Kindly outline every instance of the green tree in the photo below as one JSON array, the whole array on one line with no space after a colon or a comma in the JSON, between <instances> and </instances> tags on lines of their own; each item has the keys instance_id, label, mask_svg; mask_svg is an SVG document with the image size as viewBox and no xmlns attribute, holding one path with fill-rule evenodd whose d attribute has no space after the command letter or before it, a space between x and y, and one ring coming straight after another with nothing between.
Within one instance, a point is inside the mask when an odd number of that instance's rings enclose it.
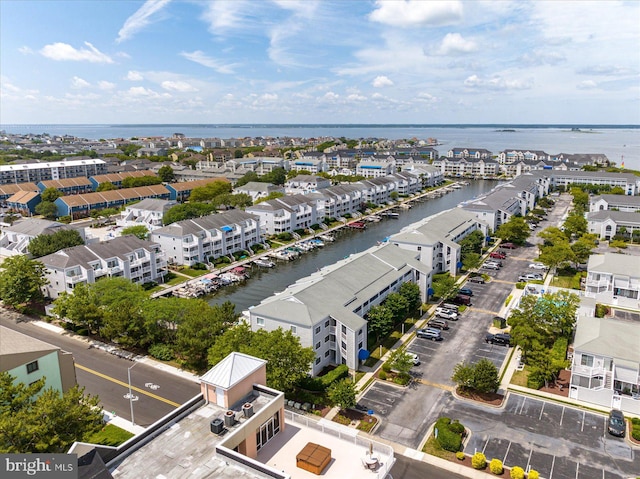
<instances>
[{"instance_id":1,"label":"green tree","mask_svg":"<svg viewBox=\"0 0 640 479\"><path fill-rule=\"evenodd\" d=\"M49 202L53 203L57 199L62 196L63 196L63 193L56 188L52 187L48 188L46 188L41 194L41 199L45 202Z\"/></svg>"},{"instance_id":2,"label":"green tree","mask_svg":"<svg viewBox=\"0 0 640 479\"><path fill-rule=\"evenodd\" d=\"M121 236L132 235L137 237L142 240L147 240L149 236L149 232L148 228L144 225L136 225L123 228L121 232Z\"/></svg>"},{"instance_id":3,"label":"green tree","mask_svg":"<svg viewBox=\"0 0 640 479\"><path fill-rule=\"evenodd\" d=\"M578 187L571 187L570 192L573 197L573 203L575 208L579 210L586 211L588 210L589 200L589 194Z\"/></svg>"},{"instance_id":4,"label":"green tree","mask_svg":"<svg viewBox=\"0 0 640 479\"><path fill-rule=\"evenodd\" d=\"M399 293L407 300L408 304L408 309L409 313L416 312L422 305L422 299L420 290L419 286L415 283L411 282L406 282L401 285L399 289Z\"/></svg>"},{"instance_id":5,"label":"green tree","mask_svg":"<svg viewBox=\"0 0 640 479\"><path fill-rule=\"evenodd\" d=\"M330 401L342 409L346 409L354 407L356 404L356 389L352 380L346 377L345 379L335 382L328 388L327 395Z\"/></svg>"},{"instance_id":6,"label":"green tree","mask_svg":"<svg viewBox=\"0 0 640 479\"><path fill-rule=\"evenodd\" d=\"M432 288L434 292L434 296L440 299L446 299L457 294L458 289L456 286L456 282L455 278L448 273L434 275L432 284Z\"/></svg>"},{"instance_id":7,"label":"green tree","mask_svg":"<svg viewBox=\"0 0 640 479\"><path fill-rule=\"evenodd\" d=\"M277 192L275 191L270 193L266 196L255 200L254 204L257 204L268 201L283 197L285 196L285 194L281 192Z\"/></svg>"},{"instance_id":8,"label":"green tree","mask_svg":"<svg viewBox=\"0 0 640 479\"><path fill-rule=\"evenodd\" d=\"M204 186L192 189L189 200L195 202L201 202L210 201L222 194L229 193L233 190L231 184L225 180L218 180L207 184Z\"/></svg>"},{"instance_id":9,"label":"green tree","mask_svg":"<svg viewBox=\"0 0 640 479\"><path fill-rule=\"evenodd\" d=\"M100 183L96 189L96 192L100 192L107 191L115 190L118 188L112 183L107 181L107 182Z\"/></svg>"},{"instance_id":10,"label":"green tree","mask_svg":"<svg viewBox=\"0 0 640 479\"><path fill-rule=\"evenodd\" d=\"M180 204L175 206L166 211L163 217L163 224L168 225L183 220L205 216L214 213L216 209L215 205L193 202L188 202L190 203Z\"/></svg>"},{"instance_id":11,"label":"green tree","mask_svg":"<svg viewBox=\"0 0 640 479\"><path fill-rule=\"evenodd\" d=\"M479 392L484 393L497 392L500 383L499 378L498 369L493 362L486 358L483 358L474 365L473 382L473 389Z\"/></svg>"},{"instance_id":12,"label":"green tree","mask_svg":"<svg viewBox=\"0 0 640 479\"><path fill-rule=\"evenodd\" d=\"M471 233L462 239L458 242L461 248L461 255L463 258L470 253L475 253L479 254L481 253L485 238L481 231L477 230Z\"/></svg>"},{"instance_id":13,"label":"green tree","mask_svg":"<svg viewBox=\"0 0 640 479\"><path fill-rule=\"evenodd\" d=\"M54 253L65 248L71 247L84 244L84 241L78 231L74 229L70 230L64 229L51 234L41 234L32 239L28 246L29 253L35 258L37 258Z\"/></svg>"},{"instance_id":14,"label":"green tree","mask_svg":"<svg viewBox=\"0 0 640 479\"><path fill-rule=\"evenodd\" d=\"M462 257L463 268L467 271L479 268L482 262L482 258L480 254L471 252L472 253L468 253Z\"/></svg>"},{"instance_id":15,"label":"green tree","mask_svg":"<svg viewBox=\"0 0 640 479\"><path fill-rule=\"evenodd\" d=\"M539 238L543 239L543 244L548 246L568 241L568 237L560 228L556 227L548 227L543 230L538 234Z\"/></svg>"},{"instance_id":16,"label":"green tree","mask_svg":"<svg viewBox=\"0 0 640 479\"><path fill-rule=\"evenodd\" d=\"M234 151L234 158L237 159L243 158L244 155L243 154L242 150L238 149Z\"/></svg>"},{"instance_id":17,"label":"green tree","mask_svg":"<svg viewBox=\"0 0 640 479\"><path fill-rule=\"evenodd\" d=\"M174 297L167 297L143 302L142 312L149 343L161 343L172 344L176 342L177 331L186 323L194 323L185 327L193 329L199 324L201 318L210 318L214 316L215 312L207 302L199 299L178 298ZM225 322L213 319L212 322L219 323ZM232 316L229 320L235 320Z\"/></svg>"},{"instance_id":18,"label":"green tree","mask_svg":"<svg viewBox=\"0 0 640 479\"><path fill-rule=\"evenodd\" d=\"M260 181L265 182L272 183L275 185L283 185L286 181L286 171L282 167L277 167L270 172L262 176Z\"/></svg>"},{"instance_id":19,"label":"green tree","mask_svg":"<svg viewBox=\"0 0 640 479\"><path fill-rule=\"evenodd\" d=\"M399 197L399 193L396 191L392 191L389 196L390 196L390 199L394 201L397 201Z\"/></svg>"},{"instance_id":20,"label":"green tree","mask_svg":"<svg viewBox=\"0 0 640 479\"><path fill-rule=\"evenodd\" d=\"M519 216L512 216L507 222L499 226L495 233L496 236L507 242L512 242L518 244L523 244L530 235L530 229L524 218Z\"/></svg>"},{"instance_id":21,"label":"green tree","mask_svg":"<svg viewBox=\"0 0 640 479\"><path fill-rule=\"evenodd\" d=\"M403 349L395 349L390 355L388 362L392 370L396 371L402 375L408 375L410 370L413 365L413 360L411 356Z\"/></svg>"},{"instance_id":22,"label":"green tree","mask_svg":"<svg viewBox=\"0 0 640 479\"><path fill-rule=\"evenodd\" d=\"M393 312L389 309L382 305L376 305L371 308L367 314L368 327L370 332L375 336L377 341L379 341L381 337L387 336L393 329L394 321Z\"/></svg>"},{"instance_id":23,"label":"green tree","mask_svg":"<svg viewBox=\"0 0 640 479\"><path fill-rule=\"evenodd\" d=\"M44 300L44 295L41 288L48 284L45 274L45 267L41 262L34 260L30 260L26 255L17 255L6 258L0 266L0 299L2 299L5 305L22 311L32 303Z\"/></svg>"},{"instance_id":24,"label":"green tree","mask_svg":"<svg viewBox=\"0 0 640 479\"><path fill-rule=\"evenodd\" d=\"M593 250L596 246L595 241L589 237L591 235L584 235L570 245L573 252L575 259L576 263L583 263L587 262Z\"/></svg>"},{"instance_id":25,"label":"green tree","mask_svg":"<svg viewBox=\"0 0 640 479\"><path fill-rule=\"evenodd\" d=\"M570 239L574 236L578 237L587 232L588 224L586 219L582 213L574 211L567 217L564 223L564 230L566 235Z\"/></svg>"},{"instance_id":26,"label":"green tree","mask_svg":"<svg viewBox=\"0 0 640 479\"><path fill-rule=\"evenodd\" d=\"M52 312L61 318L69 320L76 326L85 328L89 331L98 332L102 326L104 313L99 300L94 291L93 285L88 285L84 283L80 283L76 285L72 294L64 292L54 301Z\"/></svg>"},{"instance_id":27,"label":"green tree","mask_svg":"<svg viewBox=\"0 0 640 479\"><path fill-rule=\"evenodd\" d=\"M62 394L52 388L44 389L45 380L41 379L27 386L23 383L15 383L15 378L6 372L0 372L0 448L0 453L65 453L75 441L83 441L103 427L101 410L98 397L84 395L84 389L76 386Z\"/></svg>"},{"instance_id":28,"label":"green tree","mask_svg":"<svg viewBox=\"0 0 640 479\"><path fill-rule=\"evenodd\" d=\"M390 310L393 316L394 324L398 324L408 317L409 309L409 305L408 301L404 296L399 293L392 293L387 296L383 305Z\"/></svg>"},{"instance_id":29,"label":"green tree","mask_svg":"<svg viewBox=\"0 0 640 479\"><path fill-rule=\"evenodd\" d=\"M464 388L473 388L474 370L474 366L465 362L463 362L455 365L453 370L452 381L456 383L459 387Z\"/></svg>"},{"instance_id":30,"label":"green tree","mask_svg":"<svg viewBox=\"0 0 640 479\"><path fill-rule=\"evenodd\" d=\"M149 186L158 184L162 183L162 179L157 176L147 175L148 176L134 177L127 177L122 180L122 188L131 188L145 186Z\"/></svg>"},{"instance_id":31,"label":"green tree","mask_svg":"<svg viewBox=\"0 0 640 479\"><path fill-rule=\"evenodd\" d=\"M57 207L54 202L41 201L35 208L35 213L44 217L47 219L54 220L57 216Z\"/></svg>"},{"instance_id":32,"label":"green tree","mask_svg":"<svg viewBox=\"0 0 640 479\"><path fill-rule=\"evenodd\" d=\"M165 165L158 169L158 175L161 179L164 182L169 183L173 181L174 181L175 177L174 171L172 167L168 165Z\"/></svg>"},{"instance_id":33,"label":"green tree","mask_svg":"<svg viewBox=\"0 0 640 479\"><path fill-rule=\"evenodd\" d=\"M260 181L260 179L257 173L253 171L250 171L246 173L240 178L239 178L235 185L236 187L240 187L245 185L250 182L256 182Z\"/></svg>"},{"instance_id":34,"label":"green tree","mask_svg":"<svg viewBox=\"0 0 640 479\"><path fill-rule=\"evenodd\" d=\"M546 246L541 244L540 248L539 262L540 261L551 269L553 269L566 263L575 262L576 257L568 241L565 241Z\"/></svg>"}]
</instances>

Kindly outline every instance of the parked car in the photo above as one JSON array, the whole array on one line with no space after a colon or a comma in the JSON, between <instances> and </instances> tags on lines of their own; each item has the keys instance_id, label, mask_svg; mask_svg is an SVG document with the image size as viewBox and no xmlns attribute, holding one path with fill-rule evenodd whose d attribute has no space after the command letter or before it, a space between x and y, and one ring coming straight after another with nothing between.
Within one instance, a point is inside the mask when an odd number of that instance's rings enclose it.
<instances>
[{"instance_id":1,"label":"parked car","mask_svg":"<svg viewBox=\"0 0 640 479\"><path fill-rule=\"evenodd\" d=\"M439 329L441 330L445 330L449 329L449 325L447 321L445 319L437 318L432 318L427 322L427 326L433 328Z\"/></svg>"},{"instance_id":2,"label":"parked car","mask_svg":"<svg viewBox=\"0 0 640 479\"><path fill-rule=\"evenodd\" d=\"M500 268L500 266L498 264L489 262L487 262L482 265L482 268L492 270L499 270Z\"/></svg>"},{"instance_id":3,"label":"parked car","mask_svg":"<svg viewBox=\"0 0 640 479\"><path fill-rule=\"evenodd\" d=\"M500 259L504 259L506 258L506 254L502 252L496 252L498 251L490 253L490 258Z\"/></svg>"},{"instance_id":4,"label":"parked car","mask_svg":"<svg viewBox=\"0 0 640 479\"><path fill-rule=\"evenodd\" d=\"M486 263L493 264L495 264L502 268L503 264L501 260L494 259L490 259L486 261Z\"/></svg>"},{"instance_id":5,"label":"parked car","mask_svg":"<svg viewBox=\"0 0 640 479\"><path fill-rule=\"evenodd\" d=\"M496 344L510 346L511 336L506 333L500 333L492 334L490 333L486 335L485 340L486 343Z\"/></svg>"},{"instance_id":6,"label":"parked car","mask_svg":"<svg viewBox=\"0 0 640 479\"><path fill-rule=\"evenodd\" d=\"M524 282L538 280L542 280L543 276L538 273L527 273L525 274L521 274L518 279L518 282Z\"/></svg>"},{"instance_id":7,"label":"parked car","mask_svg":"<svg viewBox=\"0 0 640 479\"><path fill-rule=\"evenodd\" d=\"M405 352L405 355L408 356L411 361L413 365L420 365L420 360L418 355L414 353L409 352Z\"/></svg>"},{"instance_id":8,"label":"parked car","mask_svg":"<svg viewBox=\"0 0 640 479\"><path fill-rule=\"evenodd\" d=\"M452 302L456 304L470 306L471 304L471 297L465 295L459 294L454 298L453 298Z\"/></svg>"},{"instance_id":9,"label":"parked car","mask_svg":"<svg viewBox=\"0 0 640 479\"><path fill-rule=\"evenodd\" d=\"M439 318L449 319L455 321L458 319L458 313L450 310L448 311L439 311L441 312L436 311L435 316Z\"/></svg>"},{"instance_id":10,"label":"parked car","mask_svg":"<svg viewBox=\"0 0 640 479\"><path fill-rule=\"evenodd\" d=\"M542 270L546 270L547 268L545 264L539 263L535 262L537 263L532 263L527 266L531 269Z\"/></svg>"},{"instance_id":11,"label":"parked car","mask_svg":"<svg viewBox=\"0 0 640 479\"><path fill-rule=\"evenodd\" d=\"M484 278L480 275L476 276L473 276L469 277L467 281L470 282L480 284L484 284L485 282Z\"/></svg>"},{"instance_id":12,"label":"parked car","mask_svg":"<svg viewBox=\"0 0 640 479\"><path fill-rule=\"evenodd\" d=\"M450 303L444 303L440 306L443 308L451 310L457 313L458 311L459 313L459 305Z\"/></svg>"},{"instance_id":13,"label":"parked car","mask_svg":"<svg viewBox=\"0 0 640 479\"><path fill-rule=\"evenodd\" d=\"M436 308L435 313L458 313L458 308L453 308L445 306L440 306Z\"/></svg>"},{"instance_id":14,"label":"parked car","mask_svg":"<svg viewBox=\"0 0 640 479\"><path fill-rule=\"evenodd\" d=\"M459 293L465 295L469 296L473 296L473 291L469 288L464 287L459 289Z\"/></svg>"},{"instance_id":15,"label":"parked car","mask_svg":"<svg viewBox=\"0 0 640 479\"><path fill-rule=\"evenodd\" d=\"M429 339L433 341L439 341L443 339L440 330L433 328L427 328L425 329L421 329L417 330L416 335L418 338Z\"/></svg>"},{"instance_id":16,"label":"parked car","mask_svg":"<svg viewBox=\"0 0 640 479\"><path fill-rule=\"evenodd\" d=\"M619 437L625 437L626 427L625 420L622 411L615 409L610 411L608 422L608 427L607 427L609 434Z\"/></svg>"},{"instance_id":17,"label":"parked car","mask_svg":"<svg viewBox=\"0 0 640 479\"><path fill-rule=\"evenodd\" d=\"M515 249L518 247L512 243L508 242L506 243L502 243L500 244L500 248L511 249Z\"/></svg>"}]
</instances>

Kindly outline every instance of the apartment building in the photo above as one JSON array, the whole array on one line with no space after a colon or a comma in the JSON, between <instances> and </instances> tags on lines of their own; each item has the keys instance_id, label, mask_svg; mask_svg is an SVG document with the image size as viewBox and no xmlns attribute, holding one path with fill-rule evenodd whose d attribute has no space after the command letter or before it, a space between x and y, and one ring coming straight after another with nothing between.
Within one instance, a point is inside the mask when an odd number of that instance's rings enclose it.
<instances>
[{"instance_id":1,"label":"apartment building","mask_svg":"<svg viewBox=\"0 0 640 479\"><path fill-rule=\"evenodd\" d=\"M52 162L44 162L21 164L0 165L0 185L16 183L24 183L29 182L37 184L42 181L55 180L77 177L88 177L107 173L107 164L104 160L87 158L85 159L77 159Z\"/></svg>"},{"instance_id":2,"label":"apartment building","mask_svg":"<svg viewBox=\"0 0 640 479\"><path fill-rule=\"evenodd\" d=\"M0 256L27 255L29 243L36 237L44 234L49 235L64 230L76 230L84 240L85 236L84 229L53 221L43 219L31 218L27 218L15 222L11 225L4 227L0 233Z\"/></svg>"},{"instance_id":3,"label":"apartment building","mask_svg":"<svg viewBox=\"0 0 640 479\"><path fill-rule=\"evenodd\" d=\"M362 210L364 203L363 186L358 184L345 184L334 186L311 193L307 195L310 199L316 199L321 205L320 210L324 210L324 217L337 218L343 218L348 214L352 214Z\"/></svg>"},{"instance_id":4,"label":"apartment building","mask_svg":"<svg viewBox=\"0 0 640 479\"><path fill-rule=\"evenodd\" d=\"M633 309L640 309L640 257L617 253L591 254L588 263L588 272L585 287L585 296L595 298L600 303L611 305L627 306Z\"/></svg>"},{"instance_id":5,"label":"apartment building","mask_svg":"<svg viewBox=\"0 0 640 479\"><path fill-rule=\"evenodd\" d=\"M630 238L637 239L640 234L640 213L624 211L619 211L604 210L600 211L592 212L586 214L588 225L588 232L595 234L601 239L609 240L617 235L621 235Z\"/></svg>"},{"instance_id":6,"label":"apartment building","mask_svg":"<svg viewBox=\"0 0 640 479\"><path fill-rule=\"evenodd\" d=\"M64 195L72 195L88 193L93 191L94 189L93 185L89 179L85 177L77 177L73 178L68 178L57 180L40 181L37 186L40 192L42 192L49 188L54 188L61 192Z\"/></svg>"},{"instance_id":7,"label":"apartment building","mask_svg":"<svg viewBox=\"0 0 640 479\"><path fill-rule=\"evenodd\" d=\"M571 185L589 184L602 185L606 185L612 187L621 187L624 191L624 195L638 195L640 191L640 178L631 173L618 173L598 171L594 172L580 171L563 171L554 170L551 176L553 186L560 187L567 187Z\"/></svg>"},{"instance_id":8,"label":"apartment building","mask_svg":"<svg viewBox=\"0 0 640 479\"><path fill-rule=\"evenodd\" d=\"M593 212L606 210L610 210L624 212L633 212L637 213L640 212L640 196L619 195L611 194L604 194L600 195L590 197L589 211Z\"/></svg>"},{"instance_id":9,"label":"apartment building","mask_svg":"<svg viewBox=\"0 0 640 479\"><path fill-rule=\"evenodd\" d=\"M522 161L548 161L550 157L549 153L539 150L528 150L515 149L511 150L505 150L499 153L497 159L500 164L510 164Z\"/></svg>"},{"instance_id":10,"label":"apartment building","mask_svg":"<svg viewBox=\"0 0 640 479\"><path fill-rule=\"evenodd\" d=\"M171 200L164 200L152 198L146 198L137 203L126 206L125 210L116 220L116 224L121 227L127 227L140 225L144 226L150 231L162 227L164 214L172 207L178 204Z\"/></svg>"},{"instance_id":11,"label":"apartment building","mask_svg":"<svg viewBox=\"0 0 640 479\"><path fill-rule=\"evenodd\" d=\"M325 215L322 209L323 203L306 195L297 195L287 196L263 202L246 208L245 211L258 217L260 226L260 231L268 235L275 235L281 233L309 229L311 225L317 224L321 222Z\"/></svg>"},{"instance_id":12,"label":"apartment building","mask_svg":"<svg viewBox=\"0 0 640 479\"><path fill-rule=\"evenodd\" d=\"M305 194L327 188L331 186L331 180L315 175L298 175L285 182L285 190L286 194Z\"/></svg>"},{"instance_id":13,"label":"apartment building","mask_svg":"<svg viewBox=\"0 0 640 479\"><path fill-rule=\"evenodd\" d=\"M94 192L100 184L106 183L110 183L117 188L122 188L122 183L125 178L138 178L148 176L156 177L157 175L153 170L143 170L122 171L111 173L107 173L99 175L94 175L88 178L90 179Z\"/></svg>"}]
</instances>

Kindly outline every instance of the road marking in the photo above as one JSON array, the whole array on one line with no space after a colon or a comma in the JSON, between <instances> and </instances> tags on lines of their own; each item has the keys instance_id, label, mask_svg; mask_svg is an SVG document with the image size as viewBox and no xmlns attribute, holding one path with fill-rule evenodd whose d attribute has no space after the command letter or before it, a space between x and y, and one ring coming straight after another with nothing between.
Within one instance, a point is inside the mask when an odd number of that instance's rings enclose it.
<instances>
[{"instance_id":1,"label":"road marking","mask_svg":"<svg viewBox=\"0 0 640 479\"><path fill-rule=\"evenodd\" d=\"M521 411L517 414L521 415L523 411L524 406L527 398L525 397L524 396L520 410Z\"/></svg>"},{"instance_id":2,"label":"road marking","mask_svg":"<svg viewBox=\"0 0 640 479\"><path fill-rule=\"evenodd\" d=\"M468 310L475 312L479 312L484 313L495 315L499 315L499 313L497 312L484 309L477 308L473 307L469 307Z\"/></svg>"},{"instance_id":3,"label":"road marking","mask_svg":"<svg viewBox=\"0 0 640 479\"><path fill-rule=\"evenodd\" d=\"M506 459L509 451L510 450L511 442L510 440L508 447L506 451L502 462L503 462L504 465L506 463Z\"/></svg>"},{"instance_id":4,"label":"road marking","mask_svg":"<svg viewBox=\"0 0 640 479\"><path fill-rule=\"evenodd\" d=\"M89 368L76 363L75 366L80 369L122 386L128 389L129 387L128 383L121 381L99 372ZM133 386L131 386L131 391L135 390L137 392L166 403L177 408L182 405L157 395L146 391L143 389Z\"/></svg>"},{"instance_id":5,"label":"road marking","mask_svg":"<svg viewBox=\"0 0 640 479\"><path fill-rule=\"evenodd\" d=\"M541 410L539 417L539 420L541 420L544 410L545 403L543 402Z\"/></svg>"},{"instance_id":6,"label":"road marking","mask_svg":"<svg viewBox=\"0 0 640 479\"><path fill-rule=\"evenodd\" d=\"M584 430L584 422L586 413L587 412L583 411L583 415L581 428L581 432L585 431Z\"/></svg>"},{"instance_id":7,"label":"road marking","mask_svg":"<svg viewBox=\"0 0 640 479\"><path fill-rule=\"evenodd\" d=\"M549 479L552 479L553 472L555 461L556 456L554 455L553 457Z\"/></svg>"},{"instance_id":8,"label":"road marking","mask_svg":"<svg viewBox=\"0 0 640 479\"><path fill-rule=\"evenodd\" d=\"M576 476L575 474L576 479L578 479L579 473L579 462L577 462L576 465Z\"/></svg>"},{"instance_id":9,"label":"road marking","mask_svg":"<svg viewBox=\"0 0 640 479\"><path fill-rule=\"evenodd\" d=\"M486 448L487 444L488 446L489 439L487 439L484 446L483 447L482 452L484 455Z\"/></svg>"},{"instance_id":10,"label":"road marking","mask_svg":"<svg viewBox=\"0 0 640 479\"><path fill-rule=\"evenodd\" d=\"M532 455L533 449L530 449L530 451L527 462L526 468L525 470L529 471L531 457Z\"/></svg>"},{"instance_id":11,"label":"road marking","mask_svg":"<svg viewBox=\"0 0 640 479\"><path fill-rule=\"evenodd\" d=\"M436 383L428 381L428 380L416 378L415 381L421 384L434 387L452 392L456 389L452 386Z\"/></svg>"},{"instance_id":12,"label":"road marking","mask_svg":"<svg viewBox=\"0 0 640 479\"><path fill-rule=\"evenodd\" d=\"M563 422L563 418L564 414L566 408L563 405L561 417L559 424L561 426Z\"/></svg>"},{"instance_id":13,"label":"road marking","mask_svg":"<svg viewBox=\"0 0 640 479\"><path fill-rule=\"evenodd\" d=\"M494 278L493 277L491 282L493 282L505 284L509 284L513 285L516 284L516 283L512 281L500 280Z\"/></svg>"}]
</instances>

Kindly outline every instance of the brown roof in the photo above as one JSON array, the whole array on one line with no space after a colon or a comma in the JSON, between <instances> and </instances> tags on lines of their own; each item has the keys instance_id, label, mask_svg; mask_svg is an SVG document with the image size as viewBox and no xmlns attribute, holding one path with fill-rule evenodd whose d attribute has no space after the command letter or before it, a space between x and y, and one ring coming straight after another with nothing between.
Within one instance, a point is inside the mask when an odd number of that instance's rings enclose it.
<instances>
[{"instance_id":1,"label":"brown roof","mask_svg":"<svg viewBox=\"0 0 640 479\"><path fill-rule=\"evenodd\" d=\"M99 183L112 182L110 183L122 181L125 178L130 177L157 176L153 171L149 170L134 170L130 171L125 171L118 173L111 173L102 175L98 175L91 177Z\"/></svg>"},{"instance_id":2,"label":"brown roof","mask_svg":"<svg viewBox=\"0 0 640 479\"><path fill-rule=\"evenodd\" d=\"M92 184L87 177L75 177L73 178L68 178L56 180L49 180L40 182L47 188L64 188L76 186L91 186Z\"/></svg>"},{"instance_id":3,"label":"brown roof","mask_svg":"<svg viewBox=\"0 0 640 479\"><path fill-rule=\"evenodd\" d=\"M0 185L0 195L4 195L13 194L19 191L33 191L37 192L39 190L35 184L30 182L28 183L20 183L14 184Z\"/></svg>"},{"instance_id":4,"label":"brown roof","mask_svg":"<svg viewBox=\"0 0 640 479\"><path fill-rule=\"evenodd\" d=\"M25 204L40 194L32 191L19 191L11 196L11 197L7 199L7 203L21 203Z\"/></svg>"},{"instance_id":5,"label":"brown roof","mask_svg":"<svg viewBox=\"0 0 640 479\"><path fill-rule=\"evenodd\" d=\"M192 181L173 183L170 186L176 191L185 191L192 190L199 187L205 186L212 183L221 181L227 183L229 181L225 178L210 178L206 179Z\"/></svg>"},{"instance_id":6,"label":"brown roof","mask_svg":"<svg viewBox=\"0 0 640 479\"><path fill-rule=\"evenodd\" d=\"M85 205L89 205L104 202L111 202L119 200L127 200L160 195L168 195L169 191L162 185L153 185L149 186L144 186L133 188L129 188L76 195L64 196L59 199L71 207Z\"/></svg>"}]
</instances>

